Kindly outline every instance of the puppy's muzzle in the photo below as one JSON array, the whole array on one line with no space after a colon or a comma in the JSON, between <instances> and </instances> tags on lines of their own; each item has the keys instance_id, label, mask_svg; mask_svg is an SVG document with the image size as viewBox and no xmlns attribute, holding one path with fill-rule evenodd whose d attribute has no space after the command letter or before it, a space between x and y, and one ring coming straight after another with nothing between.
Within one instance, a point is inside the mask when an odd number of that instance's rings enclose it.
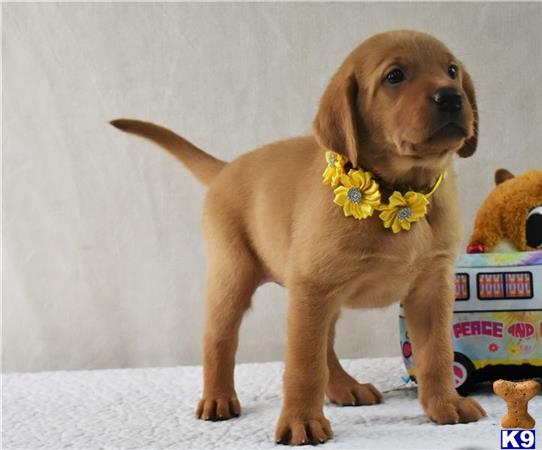
<instances>
[{"instance_id":1,"label":"puppy's muzzle","mask_svg":"<svg viewBox=\"0 0 542 450\"><path fill-rule=\"evenodd\" d=\"M433 106L437 106L434 112L435 124L435 128L430 139L454 139L467 137L469 133L464 112L464 97L463 93L454 87L446 86L438 89L428 98Z\"/></svg>"}]
</instances>

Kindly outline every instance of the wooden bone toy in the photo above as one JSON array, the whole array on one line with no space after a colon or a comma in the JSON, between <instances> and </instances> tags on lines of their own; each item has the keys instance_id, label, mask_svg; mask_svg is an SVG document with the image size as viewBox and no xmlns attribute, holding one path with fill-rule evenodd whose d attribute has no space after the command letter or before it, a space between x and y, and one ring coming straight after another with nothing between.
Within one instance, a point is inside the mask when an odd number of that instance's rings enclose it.
<instances>
[{"instance_id":1,"label":"wooden bone toy","mask_svg":"<svg viewBox=\"0 0 542 450\"><path fill-rule=\"evenodd\" d=\"M508 429L512 428L531 429L535 427L535 420L529 414L527 409L529 400L539 393L541 389L540 383L532 380L521 382L513 382L502 380L498 380L493 383L494 392L506 402L508 410L506 415L502 418L501 423L502 427Z\"/></svg>"}]
</instances>

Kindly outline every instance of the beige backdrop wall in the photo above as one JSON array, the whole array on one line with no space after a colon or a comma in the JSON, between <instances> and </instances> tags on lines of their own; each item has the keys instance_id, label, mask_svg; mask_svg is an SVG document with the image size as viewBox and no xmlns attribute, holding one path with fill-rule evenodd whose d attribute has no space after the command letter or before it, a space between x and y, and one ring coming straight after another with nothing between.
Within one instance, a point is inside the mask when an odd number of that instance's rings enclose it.
<instances>
[{"instance_id":1,"label":"beige backdrop wall","mask_svg":"<svg viewBox=\"0 0 542 450\"><path fill-rule=\"evenodd\" d=\"M478 89L481 124L480 151L471 159L459 162L461 198L467 231L477 207L492 185L493 170L502 165L516 172L541 166L542 116L542 59L540 35L542 4L405 3L343 4L3 4L3 369L9 371L196 364L200 362L205 266L199 223L205 190L168 156L148 143L120 134L106 123L112 118L124 116L152 119L176 130L219 157L230 159L256 146L280 138L308 132L322 90L339 63L356 44L373 33L396 28L412 28L435 33L468 65ZM283 357L286 292L270 284L259 291L243 325L238 361L276 360ZM338 346L341 357L398 355L397 309L347 312L340 323Z\"/></svg>"}]
</instances>

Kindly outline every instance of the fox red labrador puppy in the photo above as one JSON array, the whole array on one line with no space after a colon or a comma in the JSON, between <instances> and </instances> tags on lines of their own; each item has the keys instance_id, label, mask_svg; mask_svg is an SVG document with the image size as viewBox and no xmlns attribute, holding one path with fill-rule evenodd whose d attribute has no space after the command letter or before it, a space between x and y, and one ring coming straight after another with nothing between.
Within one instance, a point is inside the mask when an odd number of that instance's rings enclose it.
<instances>
[{"instance_id":1,"label":"fox red labrador puppy","mask_svg":"<svg viewBox=\"0 0 542 450\"><path fill-rule=\"evenodd\" d=\"M462 63L438 40L427 34L410 31L395 31L375 35L356 48L340 66L323 95L314 123L314 135L276 142L243 155L229 163L214 158L171 131L149 123L125 119L112 121L117 128L152 140L172 153L208 188L204 213L204 226L209 260L204 345L204 391L196 415L205 420L229 419L240 414L240 406L234 386L234 364L240 323L257 286L273 281L288 288L287 341L283 408L276 430L276 441L289 444L320 443L332 438L331 426L323 413L324 397L340 405L368 405L381 402L382 396L373 385L359 383L343 369L333 349L335 324L341 308L375 308L402 300L412 341L421 404L430 418L440 424L476 421L486 413L474 400L458 396L452 381L451 313L454 300L453 269L462 237L452 156L469 157L477 148L478 118L473 82Z\"/></svg>"}]
</instances>

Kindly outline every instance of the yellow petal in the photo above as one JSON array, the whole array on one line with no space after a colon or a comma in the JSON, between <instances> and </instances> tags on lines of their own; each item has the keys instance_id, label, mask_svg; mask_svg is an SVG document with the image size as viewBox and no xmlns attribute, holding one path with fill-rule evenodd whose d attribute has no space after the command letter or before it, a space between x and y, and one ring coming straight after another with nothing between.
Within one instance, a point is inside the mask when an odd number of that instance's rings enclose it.
<instances>
[{"instance_id":1,"label":"yellow petal","mask_svg":"<svg viewBox=\"0 0 542 450\"><path fill-rule=\"evenodd\" d=\"M380 210L380 203L363 202L365 204L373 210Z\"/></svg>"},{"instance_id":2,"label":"yellow petal","mask_svg":"<svg viewBox=\"0 0 542 450\"><path fill-rule=\"evenodd\" d=\"M336 153L335 156L335 166L340 168L342 169L344 165L345 165L347 160L346 159L344 156Z\"/></svg>"},{"instance_id":3,"label":"yellow petal","mask_svg":"<svg viewBox=\"0 0 542 450\"><path fill-rule=\"evenodd\" d=\"M400 192L396 191L395 191L390 197L388 202L390 207L397 207L404 206L407 204L404 198Z\"/></svg>"},{"instance_id":4,"label":"yellow petal","mask_svg":"<svg viewBox=\"0 0 542 450\"><path fill-rule=\"evenodd\" d=\"M372 194L378 192L379 192L379 187L377 183L373 181L363 190L368 194Z\"/></svg>"},{"instance_id":5,"label":"yellow petal","mask_svg":"<svg viewBox=\"0 0 542 450\"><path fill-rule=\"evenodd\" d=\"M359 182L359 186L365 189L367 183L366 178L365 172L361 170L359 170L358 172L357 170L357 175Z\"/></svg>"},{"instance_id":6,"label":"yellow petal","mask_svg":"<svg viewBox=\"0 0 542 450\"><path fill-rule=\"evenodd\" d=\"M346 217L347 215L347 217L351 215L352 215L351 206L353 205L348 201L346 201L343 206L343 210Z\"/></svg>"},{"instance_id":7,"label":"yellow petal","mask_svg":"<svg viewBox=\"0 0 542 450\"><path fill-rule=\"evenodd\" d=\"M366 203L362 203L360 206L361 211L364 218L368 217L372 215L374 211L374 208L370 205Z\"/></svg>"},{"instance_id":8,"label":"yellow petal","mask_svg":"<svg viewBox=\"0 0 542 450\"><path fill-rule=\"evenodd\" d=\"M429 204L429 202L427 198L425 196L421 195L415 199L412 203L415 206L425 206Z\"/></svg>"},{"instance_id":9,"label":"yellow petal","mask_svg":"<svg viewBox=\"0 0 542 450\"><path fill-rule=\"evenodd\" d=\"M424 206L428 204L428 201L426 197L422 194L421 194L414 192L410 191L405 194L405 199L407 202L411 207L418 206Z\"/></svg>"},{"instance_id":10,"label":"yellow petal","mask_svg":"<svg viewBox=\"0 0 542 450\"><path fill-rule=\"evenodd\" d=\"M363 179L362 172L358 170L350 170L349 173L352 183L352 185L358 187L362 187L363 185Z\"/></svg>"},{"instance_id":11,"label":"yellow petal","mask_svg":"<svg viewBox=\"0 0 542 450\"><path fill-rule=\"evenodd\" d=\"M396 215L396 211L392 209L386 209L381 212L379 216L383 221L391 221L395 216Z\"/></svg>"},{"instance_id":12,"label":"yellow petal","mask_svg":"<svg viewBox=\"0 0 542 450\"><path fill-rule=\"evenodd\" d=\"M410 221L417 221L426 216L426 212L415 212L413 209L410 217Z\"/></svg>"},{"instance_id":13,"label":"yellow petal","mask_svg":"<svg viewBox=\"0 0 542 450\"><path fill-rule=\"evenodd\" d=\"M355 217L357 219L362 219L363 217L361 210L361 205L359 204L352 204L351 207L351 212L354 218Z\"/></svg>"},{"instance_id":14,"label":"yellow petal","mask_svg":"<svg viewBox=\"0 0 542 450\"><path fill-rule=\"evenodd\" d=\"M421 213L425 214L427 211L427 206L425 205L410 205L410 207L412 211L417 213Z\"/></svg>"},{"instance_id":15,"label":"yellow petal","mask_svg":"<svg viewBox=\"0 0 542 450\"><path fill-rule=\"evenodd\" d=\"M349 175L347 175L343 173L340 177L340 183L344 186L348 188L352 187L352 181Z\"/></svg>"},{"instance_id":16,"label":"yellow petal","mask_svg":"<svg viewBox=\"0 0 542 450\"><path fill-rule=\"evenodd\" d=\"M368 201L376 202L380 202L380 197L381 199L380 192L378 192L378 191L374 193L367 193L365 190L363 193L363 198L367 200Z\"/></svg>"},{"instance_id":17,"label":"yellow petal","mask_svg":"<svg viewBox=\"0 0 542 450\"><path fill-rule=\"evenodd\" d=\"M329 170L331 168L326 168L322 175L324 185L325 184L330 184L331 182L332 175Z\"/></svg>"},{"instance_id":18,"label":"yellow petal","mask_svg":"<svg viewBox=\"0 0 542 450\"><path fill-rule=\"evenodd\" d=\"M344 204L347 199L347 191L344 187L343 190L338 192L338 190L342 187L340 187L335 190L336 195L333 201L335 201L333 202L341 206L344 205Z\"/></svg>"},{"instance_id":19,"label":"yellow petal","mask_svg":"<svg viewBox=\"0 0 542 450\"><path fill-rule=\"evenodd\" d=\"M402 228L399 219L396 217L395 217L392 223L391 227L393 232L396 233L400 232Z\"/></svg>"}]
</instances>

